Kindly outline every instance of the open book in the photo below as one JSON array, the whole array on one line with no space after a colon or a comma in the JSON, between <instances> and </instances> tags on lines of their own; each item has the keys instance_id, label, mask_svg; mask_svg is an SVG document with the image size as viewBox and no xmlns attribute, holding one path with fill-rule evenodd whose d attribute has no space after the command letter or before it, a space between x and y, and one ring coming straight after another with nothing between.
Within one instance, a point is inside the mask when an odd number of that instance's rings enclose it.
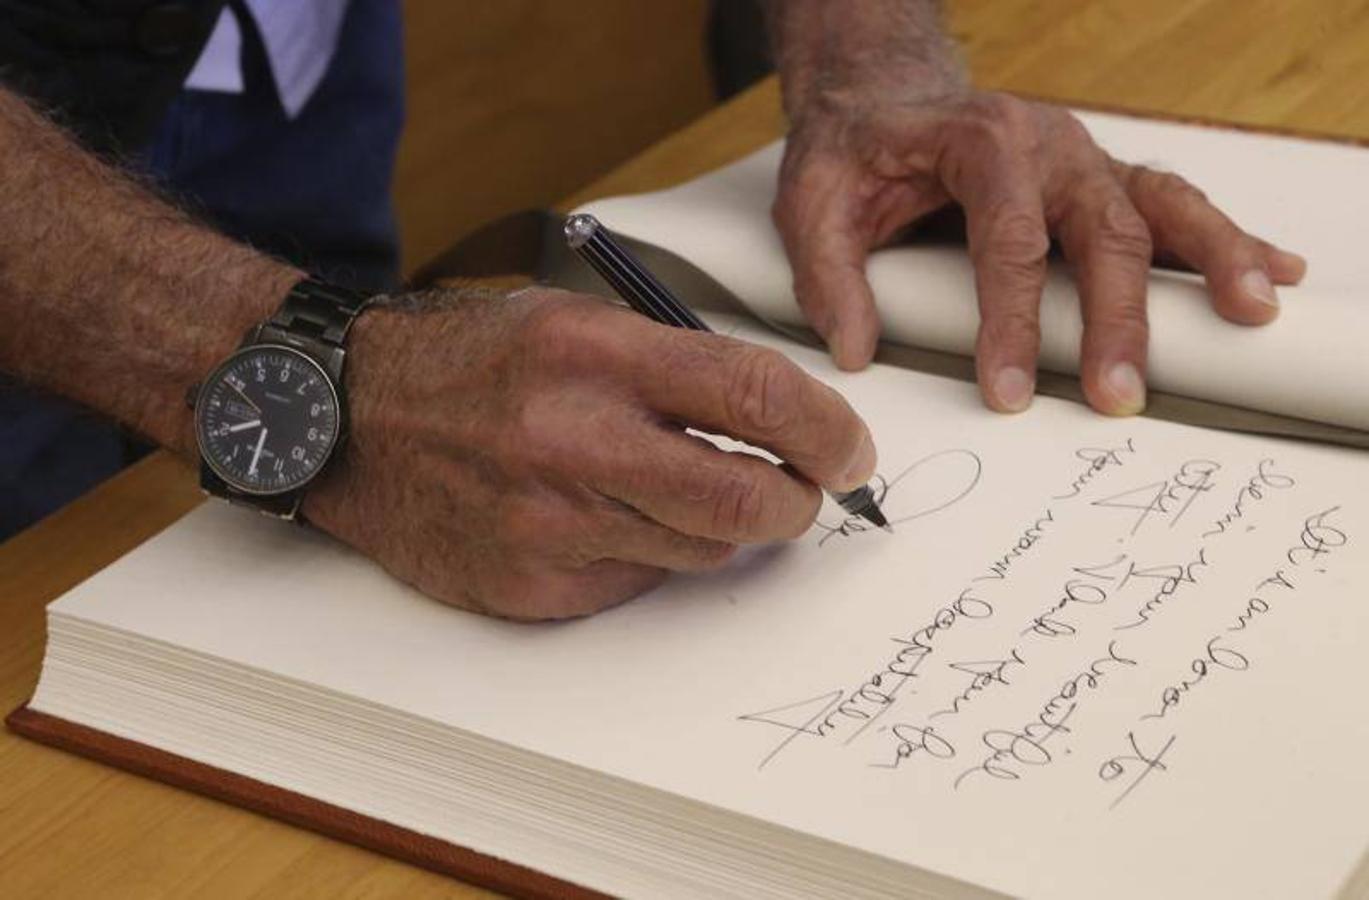
<instances>
[{"instance_id":1,"label":"open book","mask_svg":"<svg viewBox=\"0 0 1369 900\"><path fill-rule=\"evenodd\" d=\"M749 322L723 320L717 328L776 346L844 393L871 425L881 452L879 484L893 533L869 530L831 506L800 541L752 550L720 574L675 578L651 594L587 620L531 627L486 619L428 601L332 540L215 504L204 506L51 606L48 650L36 696L10 722L24 732L518 893L562 894L578 888L639 897L795 896L1270 897L1365 896L1369 829L1369 698L1369 553L1369 458L1361 452L1231 434L1146 419L1112 420L1051 397L1010 418L983 410L975 386L888 366L840 374L820 352L782 342ZM1125 155L1196 145L1215 155L1274 146L1289 178L1327 147L1181 126L1151 125L1150 143ZM1291 389L1352 408L1354 385L1299 381ZM723 223L743 246L768 225L762 195L751 216ZM672 216L669 194L639 201Z\"/></svg>"}]
</instances>

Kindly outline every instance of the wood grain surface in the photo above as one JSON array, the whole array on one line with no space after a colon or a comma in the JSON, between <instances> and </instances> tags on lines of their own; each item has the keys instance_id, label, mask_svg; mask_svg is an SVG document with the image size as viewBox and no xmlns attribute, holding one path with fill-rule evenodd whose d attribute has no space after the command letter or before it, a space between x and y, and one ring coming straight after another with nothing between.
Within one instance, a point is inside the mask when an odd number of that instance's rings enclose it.
<instances>
[{"instance_id":1,"label":"wood grain surface","mask_svg":"<svg viewBox=\"0 0 1369 900\"><path fill-rule=\"evenodd\" d=\"M700 115L715 103L702 48L708 0L578 0L572 4L533 0L404 0L408 113L395 176L395 197L405 264L411 270L458 237L486 221L523 208L549 205Z\"/></svg>"},{"instance_id":2,"label":"wood grain surface","mask_svg":"<svg viewBox=\"0 0 1369 900\"><path fill-rule=\"evenodd\" d=\"M1369 139L1369 2L1342 0L965 0L948 4L951 22L980 85L1058 99ZM0 733L0 893L7 897L475 897L482 892L371 853ZM199 502L192 474L182 463L159 453L0 547L0 707L8 711L32 691L41 661L44 605L172 522ZM724 107L715 110L566 200L567 204L611 193L655 189L701 173L779 136L783 129L774 82L766 82ZM401 184L401 206L422 207L425 179L437 179L443 141L479 139L428 128L432 146L412 148L413 165Z\"/></svg>"}]
</instances>

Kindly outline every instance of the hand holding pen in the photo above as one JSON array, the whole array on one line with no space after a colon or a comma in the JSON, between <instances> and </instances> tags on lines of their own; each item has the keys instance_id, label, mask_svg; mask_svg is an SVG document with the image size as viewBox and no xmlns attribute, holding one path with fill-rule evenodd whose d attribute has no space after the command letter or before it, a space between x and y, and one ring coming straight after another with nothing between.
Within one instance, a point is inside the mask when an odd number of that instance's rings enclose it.
<instances>
[{"instance_id":1,"label":"hand holding pen","mask_svg":"<svg viewBox=\"0 0 1369 900\"><path fill-rule=\"evenodd\" d=\"M696 331L710 332L710 328L657 279L627 248L623 246L592 215L578 214L568 217L565 226L565 234L569 245L637 312L661 324ZM849 513L860 517L877 527L888 528L887 520L880 509L873 490L866 483L837 490L827 489L828 494Z\"/></svg>"},{"instance_id":2,"label":"hand holding pen","mask_svg":"<svg viewBox=\"0 0 1369 900\"><path fill-rule=\"evenodd\" d=\"M721 335L667 327L597 297L538 287L497 298L480 291L445 291L374 306L352 331L350 357L351 438L343 465L305 499L308 520L371 557L428 595L472 610L517 619L548 619L590 614L649 590L672 572L708 571L726 564L738 546L792 539L809 532L823 502L818 484L838 491L860 487L872 476L877 461L867 426L841 396L776 351ZM688 427L763 447L789 464L782 467L752 454L721 451Z\"/></svg>"}]
</instances>

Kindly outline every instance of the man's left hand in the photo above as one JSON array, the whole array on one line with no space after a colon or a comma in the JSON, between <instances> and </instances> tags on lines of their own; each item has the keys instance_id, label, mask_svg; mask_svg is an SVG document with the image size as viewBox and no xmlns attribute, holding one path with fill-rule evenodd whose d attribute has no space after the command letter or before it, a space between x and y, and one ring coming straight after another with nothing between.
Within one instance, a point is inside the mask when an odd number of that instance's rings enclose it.
<instances>
[{"instance_id":1,"label":"man's left hand","mask_svg":"<svg viewBox=\"0 0 1369 900\"><path fill-rule=\"evenodd\" d=\"M843 369L862 369L872 358L880 329L865 269L868 254L909 224L953 202L963 208L981 318L976 350L979 386L988 405L1003 412L1025 409L1033 395L1040 335L1038 313L1052 238L1057 240L1077 282L1084 324L1080 375L1089 404L1107 414L1132 414L1144 407L1147 346L1146 290L1149 270L1156 257L1198 271L1205 277L1215 311L1233 323L1266 324L1278 315L1275 285L1295 284L1305 274L1304 260L1243 231L1193 186L1176 175L1118 162L1098 147L1077 119L1062 108L968 88L938 33L930 4L916 0L868 0L828 5L790 1L773 10L791 124L773 215L793 266L795 294L804 312Z\"/></svg>"}]
</instances>

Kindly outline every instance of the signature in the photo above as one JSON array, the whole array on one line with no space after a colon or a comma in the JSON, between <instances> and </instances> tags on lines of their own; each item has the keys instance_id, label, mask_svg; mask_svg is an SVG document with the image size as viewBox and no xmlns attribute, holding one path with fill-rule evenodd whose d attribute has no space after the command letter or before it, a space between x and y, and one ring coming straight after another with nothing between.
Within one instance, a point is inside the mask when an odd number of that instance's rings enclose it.
<instances>
[{"instance_id":1,"label":"signature","mask_svg":"<svg viewBox=\"0 0 1369 900\"><path fill-rule=\"evenodd\" d=\"M953 449L936 452L914 462L890 478L878 472L871 483L877 501L892 528L942 511L954 505L971 493L981 479L983 467L980 457L971 450ZM861 517L843 514L839 507L825 508L815 524L823 533L819 541L820 546L835 537L848 537L877 529Z\"/></svg>"}]
</instances>

